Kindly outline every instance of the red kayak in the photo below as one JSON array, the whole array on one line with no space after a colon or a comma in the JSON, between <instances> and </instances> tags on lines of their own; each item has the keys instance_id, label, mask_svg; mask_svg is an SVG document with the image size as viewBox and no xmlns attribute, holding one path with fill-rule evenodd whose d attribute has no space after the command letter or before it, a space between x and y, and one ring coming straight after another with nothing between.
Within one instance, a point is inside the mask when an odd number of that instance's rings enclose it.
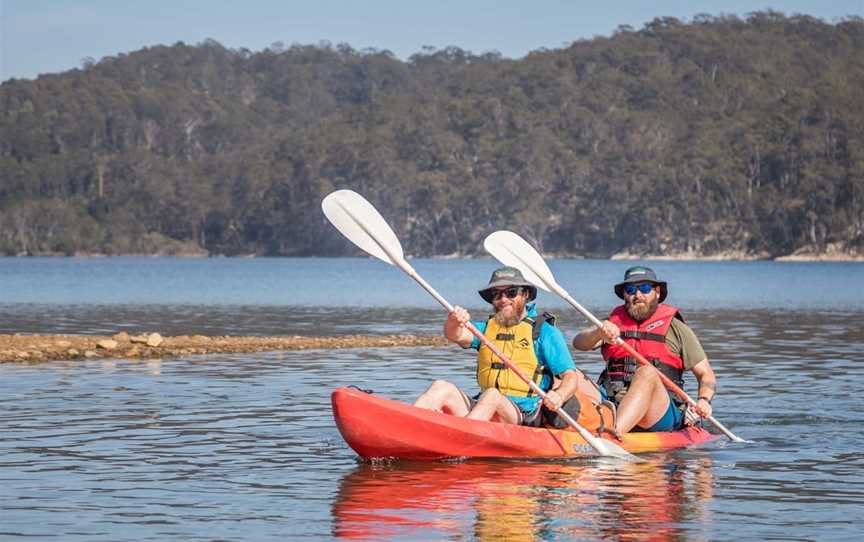
<instances>
[{"instance_id":1,"label":"red kayak","mask_svg":"<svg viewBox=\"0 0 864 542\"><path fill-rule=\"evenodd\" d=\"M548 428L533 428L508 424L477 421L436 412L380 397L352 388L337 388L332 395L333 412L338 429L349 446L361 457L366 459L385 458L419 460L437 460L449 458L555 458L596 456L596 452L575 432ZM676 432L638 432L625 434L622 442L615 442L630 453L650 452L688 447L721 438L699 427L688 427Z\"/></svg>"}]
</instances>

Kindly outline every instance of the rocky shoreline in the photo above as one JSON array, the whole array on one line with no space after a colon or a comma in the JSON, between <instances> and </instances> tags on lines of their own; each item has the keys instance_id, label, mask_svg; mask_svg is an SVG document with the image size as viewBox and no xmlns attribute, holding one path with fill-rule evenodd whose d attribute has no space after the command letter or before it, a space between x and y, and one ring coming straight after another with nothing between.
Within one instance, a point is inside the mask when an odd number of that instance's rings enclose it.
<instances>
[{"instance_id":1,"label":"rocky shoreline","mask_svg":"<svg viewBox=\"0 0 864 542\"><path fill-rule=\"evenodd\" d=\"M443 337L436 337L405 335L352 335L321 337L297 336L264 337L252 336L219 336L187 335L163 337L160 333L148 333L135 335L123 332L109 336L0 334L0 363L8 362L31 363L59 360L120 359L151 359L172 358L206 354L229 353L249 353L265 351L386 347L441 346L447 343Z\"/></svg>"},{"instance_id":2,"label":"rocky shoreline","mask_svg":"<svg viewBox=\"0 0 864 542\"><path fill-rule=\"evenodd\" d=\"M707 254L699 252L673 252L661 254L636 254L625 251L611 255L610 260L647 260L670 261L765 261L788 262L864 262L864 252L842 249L831 245L827 250L819 250L809 247L802 248L790 254L779 256L772 256L767 253L749 253L738 250L730 250Z\"/></svg>"}]
</instances>

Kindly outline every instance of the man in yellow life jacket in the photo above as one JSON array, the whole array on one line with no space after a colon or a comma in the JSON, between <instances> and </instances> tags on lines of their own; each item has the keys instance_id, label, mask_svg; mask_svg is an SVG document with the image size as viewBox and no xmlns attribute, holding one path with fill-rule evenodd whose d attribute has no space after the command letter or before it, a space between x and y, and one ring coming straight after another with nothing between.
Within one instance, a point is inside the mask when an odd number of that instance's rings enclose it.
<instances>
[{"instance_id":1,"label":"man in yellow life jacket","mask_svg":"<svg viewBox=\"0 0 864 542\"><path fill-rule=\"evenodd\" d=\"M554 412L577 391L598 403L601 393L577 371L563 335L558 329L537 315L536 306L532 301L536 298L537 288L524 279L519 269L504 266L493 273L487 286L478 291L482 298L493 306L495 313L488 320L472 322L490 341L546 393L545 407ZM477 378L481 391L471 398L454 384L438 379L415 401L414 406L484 421L488 420L539 427L543 421L540 398L526 384L471 333L464 325L471 320L465 308L455 307L444 324L444 336L463 347L477 349ZM551 389L555 378L560 379L560 384L555 390Z\"/></svg>"},{"instance_id":2,"label":"man in yellow life jacket","mask_svg":"<svg viewBox=\"0 0 864 542\"><path fill-rule=\"evenodd\" d=\"M591 350L600 347L606 366L599 380L603 396L615 402L618 406L616 428L620 435L634 429L644 431L673 431L681 428L685 422L684 408L666 388L658 374L658 370L683 389L684 370L692 371L698 382L698 399L695 409L696 414L705 417L712 415L711 401L715 395L716 381L715 374L695 333L685 323L677 308L663 303L668 293L667 283L658 280L654 271L644 265L626 269L624 280L614 286L615 295L624 300L624 304L614 309L601 328L593 327L582 331L573 338L573 347L579 350ZM652 363L655 368L638 365L624 348L615 343L619 337Z\"/></svg>"}]
</instances>

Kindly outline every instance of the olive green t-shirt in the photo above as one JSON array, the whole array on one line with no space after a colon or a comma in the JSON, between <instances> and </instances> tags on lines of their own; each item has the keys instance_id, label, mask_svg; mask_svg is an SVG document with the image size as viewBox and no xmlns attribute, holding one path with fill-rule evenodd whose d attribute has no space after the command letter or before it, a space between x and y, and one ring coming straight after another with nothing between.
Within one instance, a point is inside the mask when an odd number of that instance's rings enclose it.
<instances>
[{"instance_id":1,"label":"olive green t-shirt","mask_svg":"<svg viewBox=\"0 0 864 542\"><path fill-rule=\"evenodd\" d=\"M685 369L690 370L694 366L707 358L703 348L695 334L689 326L677 318L673 318L671 325L665 337L665 343L670 352L682 358Z\"/></svg>"}]
</instances>

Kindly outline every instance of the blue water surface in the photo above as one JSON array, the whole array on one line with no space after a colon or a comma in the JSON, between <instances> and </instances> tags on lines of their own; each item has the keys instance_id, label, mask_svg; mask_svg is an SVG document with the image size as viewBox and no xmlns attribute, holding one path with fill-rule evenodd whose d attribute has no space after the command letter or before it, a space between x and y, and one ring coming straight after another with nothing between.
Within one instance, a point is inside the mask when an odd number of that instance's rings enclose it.
<instances>
[{"instance_id":1,"label":"blue water surface","mask_svg":"<svg viewBox=\"0 0 864 542\"><path fill-rule=\"evenodd\" d=\"M355 307L437 307L436 302L399 269L374 258L195 258L110 257L106 258L0 258L1 304L20 303L58 305L98 304L223 305ZM685 308L752 309L856 309L864 306L864 264L856 262L797 262L657 261L637 263L651 265L669 285L669 301ZM475 292L484 286L497 264L493 259L449 260L418 259L410 261L420 275L451 303L471 307L482 305ZM549 260L549 266L559 284L584 306L600 307L615 302L611 286L622 279L625 268L636 263L604 260ZM544 306L562 307L566 304L555 295L541 292L539 300Z\"/></svg>"},{"instance_id":2,"label":"blue water surface","mask_svg":"<svg viewBox=\"0 0 864 542\"><path fill-rule=\"evenodd\" d=\"M366 348L201 356L160 360L102 360L0 364L0 540L124 541L207 540L636 540L717 541L764 540L857 541L864 526L864 437L862 431L864 368L864 265L854 263L704 262L651 262L698 334L719 378L714 415L749 444L718 441L706 447L647 455L645 464L612 466L596 461L487 461L366 464L340 438L328 401L334 387L353 384L393 399L411 402L433 379L444 378L473 391L473 355L456 347ZM442 307L399 270L374 259L190 259L121 257L117 258L0 258L0 333L106 333L153 330L169 334L342 335L352 333L438 334L444 317ZM582 304L602 316L618 301L610 291L630 262L554 260L549 263L559 282ZM476 293L496 266L492 260L411 260L421 275L451 301L480 314L488 310ZM550 294L541 294L538 303L559 313L562 330L568 337L586 325L585 319ZM598 353L577 352L576 363L593 377L602 370Z\"/></svg>"}]
</instances>

